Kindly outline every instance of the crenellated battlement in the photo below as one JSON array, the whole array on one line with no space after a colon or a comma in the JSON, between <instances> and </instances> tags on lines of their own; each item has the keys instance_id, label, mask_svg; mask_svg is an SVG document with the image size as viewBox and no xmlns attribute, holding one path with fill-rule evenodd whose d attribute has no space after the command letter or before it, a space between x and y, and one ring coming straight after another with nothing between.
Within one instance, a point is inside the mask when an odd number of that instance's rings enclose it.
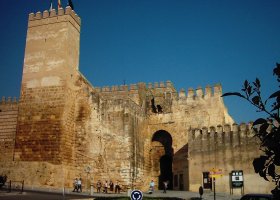
<instances>
[{"instance_id":1,"label":"crenellated battlement","mask_svg":"<svg viewBox=\"0 0 280 200\"><path fill-rule=\"evenodd\" d=\"M189 132L189 140L192 141L193 141L209 137L210 138L218 137L218 138L222 137L227 136L231 133L235 135L239 134L242 137L246 137L244 136L250 137L254 136L252 127L253 123L251 122L247 124L246 123L242 123L239 125L235 123L231 125L227 124L223 125L225 126L220 125L208 127L204 127L200 129L196 128L197 129L191 129Z\"/></svg>"},{"instance_id":2,"label":"crenellated battlement","mask_svg":"<svg viewBox=\"0 0 280 200\"><path fill-rule=\"evenodd\" d=\"M57 17L58 18L59 16L63 16L67 15L72 17L78 24L79 25L81 25L81 19L70 6L67 6L65 9L61 8L60 8L57 10L53 9L50 11L46 10L42 13L39 11L34 14L35 13L30 13L29 16L29 23L32 22L40 20L46 20Z\"/></svg>"},{"instance_id":3,"label":"crenellated battlement","mask_svg":"<svg viewBox=\"0 0 280 200\"><path fill-rule=\"evenodd\" d=\"M1 101L0 104L3 105L17 104L18 102L16 97L15 96L12 100L12 97L7 97L7 98L3 96Z\"/></svg>"},{"instance_id":4,"label":"crenellated battlement","mask_svg":"<svg viewBox=\"0 0 280 200\"><path fill-rule=\"evenodd\" d=\"M13 97L2 97L2 99L0 101L0 112L5 111L16 111L16 113L18 109L18 105L19 105L16 97L12 98ZM0 120L1 122L1 118ZM1 131L1 127L0 129Z\"/></svg>"},{"instance_id":5,"label":"crenellated battlement","mask_svg":"<svg viewBox=\"0 0 280 200\"><path fill-rule=\"evenodd\" d=\"M167 81L165 82L161 81L161 82L148 83L146 86L146 83L140 82L136 84L124 85L119 85L99 87L95 87L96 92L100 92L105 93L123 91L130 92L134 92L138 90L140 86L144 87L147 89L170 89L176 92L176 88L175 90L173 83L171 81ZM214 96L221 96L222 94L222 88L221 84L217 84L212 87L209 85L205 86L204 92L202 87L198 87L195 91L193 88L189 88L187 93L186 95L185 89L181 89L179 93L179 97L182 98L186 97L189 98L193 99L198 98L208 98Z\"/></svg>"},{"instance_id":6,"label":"crenellated battlement","mask_svg":"<svg viewBox=\"0 0 280 200\"><path fill-rule=\"evenodd\" d=\"M162 81L158 82L154 82L154 84L152 83L148 83L148 84L147 88L150 89L165 88L174 88L174 86L172 82L168 80L169 81L164 82Z\"/></svg>"},{"instance_id":7,"label":"crenellated battlement","mask_svg":"<svg viewBox=\"0 0 280 200\"><path fill-rule=\"evenodd\" d=\"M203 92L203 88L199 86L197 89L189 88L187 93L186 95L185 89L181 89L179 93L179 98L186 98L190 99L201 98L209 98L213 96L221 96L222 94L222 88L221 84L217 84L212 87L209 85L207 85Z\"/></svg>"},{"instance_id":8,"label":"crenellated battlement","mask_svg":"<svg viewBox=\"0 0 280 200\"><path fill-rule=\"evenodd\" d=\"M140 82L136 84L124 85L123 85L105 86L101 88L99 87L95 87L95 90L98 92L116 92L121 91L134 92L138 90L141 86L141 88L144 87L147 89L170 89L175 90L175 89L172 82L171 81L167 81L165 82L161 81L161 82L150 83L149 82L147 86L146 83Z\"/></svg>"}]
</instances>

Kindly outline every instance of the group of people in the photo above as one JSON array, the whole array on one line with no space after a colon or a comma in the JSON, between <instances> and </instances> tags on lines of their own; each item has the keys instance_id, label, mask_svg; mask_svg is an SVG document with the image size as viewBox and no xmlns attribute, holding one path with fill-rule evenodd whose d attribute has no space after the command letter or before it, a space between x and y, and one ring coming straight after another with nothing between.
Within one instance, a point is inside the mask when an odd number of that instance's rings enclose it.
<instances>
[{"instance_id":1,"label":"group of people","mask_svg":"<svg viewBox=\"0 0 280 200\"><path fill-rule=\"evenodd\" d=\"M97 193L100 193L101 191L102 186L103 188L102 192L104 193L108 193L108 189L111 193L115 192L116 193L120 193L121 188L119 183L118 180L115 184L110 180L109 184L107 180L102 184L100 180L98 180L96 185L97 189Z\"/></svg>"},{"instance_id":2,"label":"group of people","mask_svg":"<svg viewBox=\"0 0 280 200\"><path fill-rule=\"evenodd\" d=\"M108 193L108 189L111 193L115 192L116 193L120 193L121 189L121 187L119 181L116 181L115 185L110 179L109 184L107 180L102 184L102 183L99 179L96 184L97 192L97 193L101 193L101 188L103 187L102 193ZM82 182L81 178L75 178L74 181L73 186L74 184L74 188L73 192L82 192ZM153 193L154 192L155 184L153 180L152 179L149 185L149 193ZM169 181L164 181L163 183L163 187L164 191L163 191L165 194L168 186Z\"/></svg>"},{"instance_id":3,"label":"group of people","mask_svg":"<svg viewBox=\"0 0 280 200\"><path fill-rule=\"evenodd\" d=\"M73 192L82 192L82 182L81 178L77 179L79 178L75 178L74 181L73 186L74 184L74 188Z\"/></svg>"},{"instance_id":4,"label":"group of people","mask_svg":"<svg viewBox=\"0 0 280 200\"><path fill-rule=\"evenodd\" d=\"M149 185L149 192L151 195L154 191L155 185L155 183L152 179ZM166 193L169 181L167 180L168 181L164 181L163 184L163 193Z\"/></svg>"}]
</instances>

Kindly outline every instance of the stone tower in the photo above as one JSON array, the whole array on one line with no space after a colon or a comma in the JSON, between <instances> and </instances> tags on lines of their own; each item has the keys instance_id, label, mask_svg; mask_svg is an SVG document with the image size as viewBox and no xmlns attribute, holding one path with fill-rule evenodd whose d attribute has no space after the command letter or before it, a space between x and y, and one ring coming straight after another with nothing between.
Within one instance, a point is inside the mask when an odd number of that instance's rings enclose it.
<instances>
[{"instance_id":1,"label":"stone tower","mask_svg":"<svg viewBox=\"0 0 280 200\"><path fill-rule=\"evenodd\" d=\"M23 71L20 101L19 106L18 120L14 159L16 161L45 161L56 164L65 163L70 163L73 158L72 151L74 132L74 121L73 117L75 102L75 78L78 75L80 39L80 19L69 6L65 10L61 8L56 14L56 10L48 11L33 13L29 15Z\"/></svg>"}]
</instances>

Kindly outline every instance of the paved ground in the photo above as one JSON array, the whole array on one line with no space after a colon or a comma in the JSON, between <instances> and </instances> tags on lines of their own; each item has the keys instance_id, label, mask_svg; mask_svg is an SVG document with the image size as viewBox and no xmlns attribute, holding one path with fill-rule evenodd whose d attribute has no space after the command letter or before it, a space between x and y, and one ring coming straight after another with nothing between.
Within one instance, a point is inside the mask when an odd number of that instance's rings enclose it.
<instances>
[{"instance_id":1,"label":"paved ground","mask_svg":"<svg viewBox=\"0 0 280 200\"><path fill-rule=\"evenodd\" d=\"M62 193L41 191L40 192L36 191L26 191L22 193L18 191L13 191L9 193L6 191L0 191L0 200L83 200L93 200L95 196L96 197L112 197L127 196L127 193L115 194L102 194L94 193L92 196L87 193L71 193L73 192L68 193L63 196ZM198 193L182 191L167 191L167 193L162 193L162 191L157 191L152 194L150 194L143 192L143 196L146 197L176 197L181 198L186 200L195 199L195 197L199 197ZM240 199L240 195L230 196L232 195L220 193L216 194L216 200L238 200ZM203 196L203 200L214 200L214 194L212 193L205 193Z\"/></svg>"}]
</instances>

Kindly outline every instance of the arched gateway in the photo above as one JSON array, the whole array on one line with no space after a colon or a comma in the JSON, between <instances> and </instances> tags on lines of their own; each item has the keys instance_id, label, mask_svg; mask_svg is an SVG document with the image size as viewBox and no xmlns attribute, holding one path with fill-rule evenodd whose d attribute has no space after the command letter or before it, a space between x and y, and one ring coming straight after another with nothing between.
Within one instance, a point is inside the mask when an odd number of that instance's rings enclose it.
<instances>
[{"instance_id":1,"label":"arched gateway","mask_svg":"<svg viewBox=\"0 0 280 200\"><path fill-rule=\"evenodd\" d=\"M169 189L173 189L173 174L172 170L173 154L174 154L172 146L172 138L170 134L166 131L164 130L160 130L156 132L155 132L152 137L152 153L153 165L154 177L157 178L158 184L158 189L163 189L163 184L164 180L169 182L168 187Z\"/></svg>"}]
</instances>

